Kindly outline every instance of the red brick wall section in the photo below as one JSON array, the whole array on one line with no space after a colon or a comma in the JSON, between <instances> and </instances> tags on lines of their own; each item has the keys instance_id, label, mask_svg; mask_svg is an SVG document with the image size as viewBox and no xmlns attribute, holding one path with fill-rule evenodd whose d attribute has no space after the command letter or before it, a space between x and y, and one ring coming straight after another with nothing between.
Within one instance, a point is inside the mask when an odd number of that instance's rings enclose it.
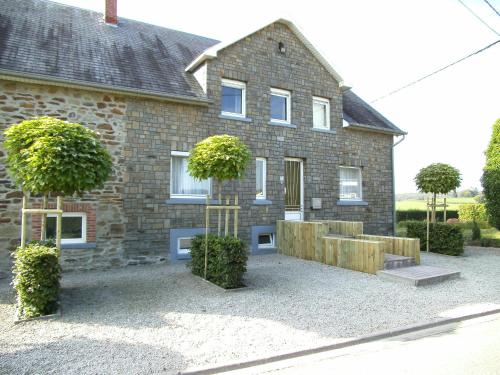
<instances>
[{"instance_id":1,"label":"red brick wall section","mask_svg":"<svg viewBox=\"0 0 500 375\"><path fill-rule=\"evenodd\" d=\"M87 220L86 227L86 240L91 243L96 241L96 211L92 204L88 203L67 202L63 202L63 212L82 212L86 213ZM32 239L40 239L41 229L41 215L32 215ZM55 209L57 204L53 203L49 203L48 205L50 209ZM40 208L42 204L33 204L33 208Z\"/></svg>"}]
</instances>

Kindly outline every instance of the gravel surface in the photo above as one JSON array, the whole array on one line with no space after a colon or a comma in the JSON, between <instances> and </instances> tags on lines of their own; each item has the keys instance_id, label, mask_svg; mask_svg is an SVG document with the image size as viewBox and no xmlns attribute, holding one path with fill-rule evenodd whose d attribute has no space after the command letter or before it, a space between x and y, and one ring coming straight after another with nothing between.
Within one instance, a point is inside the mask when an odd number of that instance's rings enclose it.
<instances>
[{"instance_id":1,"label":"gravel surface","mask_svg":"<svg viewBox=\"0 0 500 375\"><path fill-rule=\"evenodd\" d=\"M246 279L249 289L225 292L190 274L183 264L168 266L162 265L130 267L103 272L65 273L62 282L62 317L13 325L14 297L6 279L0 280L0 374L133 374L174 373L191 368L252 359L329 344L378 331L440 319L459 309L473 309L478 306L500 307L500 249L468 248L464 257L456 258L423 253L422 263L462 271L462 278L424 287L415 287L381 280L375 276L278 255L250 256Z\"/></svg>"}]
</instances>

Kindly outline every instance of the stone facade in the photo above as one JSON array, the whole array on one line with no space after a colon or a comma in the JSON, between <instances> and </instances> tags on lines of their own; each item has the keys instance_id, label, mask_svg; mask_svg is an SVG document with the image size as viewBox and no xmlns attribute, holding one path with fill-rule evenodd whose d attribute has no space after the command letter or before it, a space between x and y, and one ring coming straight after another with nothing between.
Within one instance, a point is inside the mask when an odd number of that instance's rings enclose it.
<instances>
[{"instance_id":1,"label":"stone facade","mask_svg":"<svg viewBox=\"0 0 500 375\"><path fill-rule=\"evenodd\" d=\"M267 197L272 203L268 205L255 205L255 162L251 164L244 180L226 184L224 194L238 190L242 209L240 213L240 237L250 243L252 226L271 226L284 217L284 157L301 158L304 163L304 220L322 219L363 220L366 233L387 234L392 232L393 193L392 184L392 135L342 128L342 95L338 83L284 24L275 23L220 51L217 58L205 62L207 97L213 102L207 106L183 104L54 87L0 81L0 124L2 131L9 125L34 116L48 115L83 124L100 132L114 159L114 174L104 189L90 193L74 202L91 204L96 213L96 245L90 249L63 249L65 269L100 268L169 259L170 229L199 228L204 227L204 204L181 204L170 199L170 163L172 151L188 151L199 141L213 134L227 134L239 136L250 148L254 157L267 157ZM20 193L13 188L5 172L5 154L0 152L0 221L2 228L0 236L0 269L7 266L5 250L15 247L19 236ZM220 118L221 77L246 82L246 121ZM339 196L339 166L356 166L362 168L364 206L337 204ZM270 125L270 87L291 91L292 105L291 121L295 128ZM319 132L312 129L312 96L330 98L331 132ZM312 210L312 198L321 198L323 208ZM279 53L277 46L280 41L286 46L286 53Z\"/></svg>"}]
</instances>

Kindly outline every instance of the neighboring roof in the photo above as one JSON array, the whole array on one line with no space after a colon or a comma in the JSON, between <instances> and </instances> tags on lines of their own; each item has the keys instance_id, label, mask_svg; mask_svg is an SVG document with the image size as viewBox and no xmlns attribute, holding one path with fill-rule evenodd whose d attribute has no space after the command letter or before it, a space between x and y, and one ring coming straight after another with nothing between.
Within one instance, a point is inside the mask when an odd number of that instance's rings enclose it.
<instances>
[{"instance_id":1,"label":"neighboring roof","mask_svg":"<svg viewBox=\"0 0 500 375\"><path fill-rule=\"evenodd\" d=\"M104 22L102 13L41 0L2 0L0 7L0 73L10 72L70 81L85 84L109 86L151 93L166 96L197 98L204 98L205 96L199 85L191 74L185 72L185 68L195 57L218 41L200 36L169 29L120 17L118 27L108 25Z\"/></svg>"},{"instance_id":2,"label":"neighboring roof","mask_svg":"<svg viewBox=\"0 0 500 375\"><path fill-rule=\"evenodd\" d=\"M402 135L407 134L382 115L367 103L350 90L348 90L343 92L343 115L344 119L349 125L349 127L370 130L375 130L398 135Z\"/></svg>"},{"instance_id":3,"label":"neighboring roof","mask_svg":"<svg viewBox=\"0 0 500 375\"><path fill-rule=\"evenodd\" d=\"M217 56L217 52L241 39L234 39L225 43L212 39L120 17L118 27L105 24L102 13L42 0L2 0L0 4L0 76L36 83L40 81L71 87L86 87L103 91L112 91L194 103L199 102L206 105L208 101L202 89L190 71L203 61ZM344 118L351 127L394 134L405 134L370 106L350 91L345 91L343 96ZM342 78L312 45L292 22L282 19L274 21L286 24L336 80L342 85ZM270 25L269 23L251 33Z\"/></svg>"},{"instance_id":4,"label":"neighboring roof","mask_svg":"<svg viewBox=\"0 0 500 375\"><path fill-rule=\"evenodd\" d=\"M219 43L211 47L198 56L187 66L186 71L194 71L199 64L208 59L216 58L219 51L245 38L246 37L275 23L281 23L287 26L325 68L336 80L341 87L343 83L343 79L331 65L313 45L309 41L295 24L289 20L280 18L267 23L262 26L253 29L236 38L233 38L227 41Z\"/></svg>"}]
</instances>

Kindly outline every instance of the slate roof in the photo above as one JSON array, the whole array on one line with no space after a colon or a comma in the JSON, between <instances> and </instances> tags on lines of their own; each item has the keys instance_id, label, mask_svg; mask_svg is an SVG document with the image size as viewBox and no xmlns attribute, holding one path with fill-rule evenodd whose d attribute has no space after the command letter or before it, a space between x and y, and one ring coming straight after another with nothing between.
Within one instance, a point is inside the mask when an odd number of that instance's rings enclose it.
<instances>
[{"instance_id":1,"label":"slate roof","mask_svg":"<svg viewBox=\"0 0 500 375\"><path fill-rule=\"evenodd\" d=\"M2 0L0 4L0 74L34 77L77 84L98 86L147 94L193 100L206 100L205 94L190 72L185 72L185 68L204 51L221 42L212 39L120 17L118 27L109 26L104 22L102 13L42 0ZM344 119L351 124L363 124L374 130L381 130L398 134L404 133L349 90L343 94L344 110Z\"/></svg>"}]
</instances>

